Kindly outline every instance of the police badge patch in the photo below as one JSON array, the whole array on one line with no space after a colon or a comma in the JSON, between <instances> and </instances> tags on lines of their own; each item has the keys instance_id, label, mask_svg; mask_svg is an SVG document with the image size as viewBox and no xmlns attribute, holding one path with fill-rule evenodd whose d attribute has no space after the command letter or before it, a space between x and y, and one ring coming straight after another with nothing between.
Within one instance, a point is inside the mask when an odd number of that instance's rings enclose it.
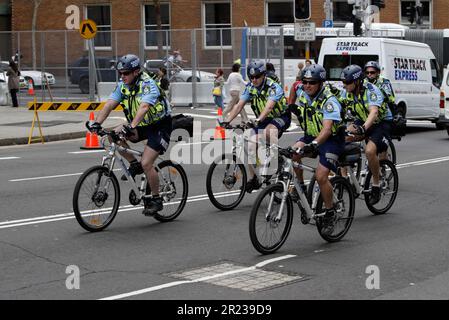
<instances>
[{"instance_id":1,"label":"police badge patch","mask_svg":"<svg viewBox=\"0 0 449 320\"><path fill-rule=\"evenodd\" d=\"M327 112L332 113L335 109L333 104L332 103L328 103L325 107L325 108Z\"/></svg>"},{"instance_id":2,"label":"police badge patch","mask_svg":"<svg viewBox=\"0 0 449 320\"><path fill-rule=\"evenodd\" d=\"M145 95L150 93L150 89L149 86L145 86L143 89L143 94Z\"/></svg>"},{"instance_id":3,"label":"police badge patch","mask_svg":"<svg viewBox=\"0 0 449 320\"><path fill-rule=\"evenodd\" d=\"M370 98L372 101L376 101L377 99L377 94L373 92L370 94Z\"/></svg>"},{"instance_id":4,"label":"police badge patch","mask_svg":"<svg viewBox=\"0 0 449 320\"><path fill-rule=\"evenodd\" d=\"M273 97L274 96L276 95L276 90L273 88L269 90L269 96Z\"/></svg>"}]
</instances>

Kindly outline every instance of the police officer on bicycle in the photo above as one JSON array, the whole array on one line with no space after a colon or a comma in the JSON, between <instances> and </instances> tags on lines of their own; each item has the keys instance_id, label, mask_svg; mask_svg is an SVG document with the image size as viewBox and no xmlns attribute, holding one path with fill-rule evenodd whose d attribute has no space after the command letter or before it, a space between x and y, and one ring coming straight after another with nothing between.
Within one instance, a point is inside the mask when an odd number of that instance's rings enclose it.
<instances>
[{"instance_id":1,"label":"police officer on bicycle","mask_svg":"<svg viewBox=\"0 0 449 320\"><path fill-rule=\"evenodd\" d=\"M247 102L250 102L253 111L256 117L254 130L256 139L261 134L267 142L275 143L289 127L291 123L291 114L287 106L287 102L282 87L272 79L267 76L266 64L261 60L253 60L248 64L247 71L247 75L250 80L241 96L239 101L230 112L222 125L226 127L241 111ZM261 185L256 175L252 166L250 165L249 170L250 178L246 186L246 192L259 189ZM256 143L250 143L249 147L250 162L252 164L256 164L255 153Z\"/></svg>"},{"instance_id":2,"label":"police officer on bicycle","mask_svg":"<svg viewBox=\"0 0 449 320\"><path fill-rule=\"evenodd\" d=\"M158 156L167 150L172 129L171 114L171 109L162 89L146 72L141 71L140 59L136 55L126 54L118 60L116 67L121 79L102 109L97 116L95 122L87 124L89 131L101 131L101 126L112 110L121 104L128 122L114 129L117 133L121 133L129 140L134 143L144 140L147 140L140 163L130 153L121 153L124 158L130 162L129 171L133 178L138 174L145 173L151 189L152 198L144 198L144 215L151 216L163 209L163 202L159 194L159 181L158 174L153 165ZM127 143L122 140L121 145L127 147ZM122 180L126 179L125 175Z\"/></svg>"},{"instance_id":3,"label":"police officer on bicycle","mask_svg":"<svg viewBox=\"0 0 449 320\"><path fill-rule=\"evenodd\" d=\"M386 151L388 147L389 132L391 131L392 114L380 89L375 85L370 82L364 82L363 69L357 65L351 65L342 70L340 79L342 80L345 89L341 92L340 100L355 119L354 123L348 126L348 131L358 136L359 140L364 138L367 140L365 152L368 162L369 168L373 175L373 179L370 202L373 205L380 201L379 164L379 154Z\"/></svg>"},{"instance_id":4,"label":"police officer on bicycle","mask_svg":"<svg viewBox=\"0 0 449 320\"><path fill-rule=\"evenodd\" d=\"M315 157L319 155L319 163L316 170L316 179L320 187L326 209L326 212L323 218L323 225L326 232L330 233L333 229L333 223L336 218L336 212L333 201L333 189L329 179L329 173L331 170L336 172L338 159L344 149L345 140L342 116L342 107L337 98L332 92L329 86L325 84L326 78L326 71L319 63L306 67L303 71L302 83L303 87L297 100L298 104L289 106L293 113L297 115L299 123L304 131L304 136L297 141L293 147L295 149L301 148L304 156ZM295 172L299 183L305 192L303 170L295 167ZM300 163L302 156L295 155L292 159ZM296 202L298 198L296 189L292 193L292 197Z\"/></svg>"}]
</instances>

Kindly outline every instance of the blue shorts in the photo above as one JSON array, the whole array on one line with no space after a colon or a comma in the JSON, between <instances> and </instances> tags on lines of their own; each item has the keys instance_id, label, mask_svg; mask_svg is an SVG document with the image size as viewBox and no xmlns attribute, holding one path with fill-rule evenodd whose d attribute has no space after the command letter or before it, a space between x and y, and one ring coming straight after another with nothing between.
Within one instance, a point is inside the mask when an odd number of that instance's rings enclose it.
<instances>
[{"instance_id":1,"label":"blue shorts","mask_svg":"<svg viewBox=\"0 0 449 320\"><path fill-rule=\"evenodd\" d=\"M329 137L324 143L320 145L318 149L319 153L319 163L328 169L337 172L338 160L339 156L344 152L345 143L345 139L343 134L339 134L334 136ZM307 144L311 143L316 137L313 137L309 135L305 135L305 136L297 140L303 142Z\"/></svg>"},{"instance_id":2,"label":"blue shorts","mask_svg":"<svg viewBox=\"0 0 449 320\"><path fill-rule=\"evenodd\" d=\"M146 126L139 126L136 128L138 133L138 139L130 141L134 142L138 142L147 139L147 145L152 149L159 152L162 156L168 148L171 134L172 130L172 121L171 116L167 116L159 121L153 124Z\"/></svg>"},{"instance_id":3,"label":"blue shorts","mask_svg":"<svg viewBox=\"0 0 449 320\"><path fill-rule=\"evenodd\" d=\"M257 134L259 130L263 130L270 124L274 125L278 130L278 138L280 138L285 131L290 127L291 121L291 114L292 113L288 112L284 114L277 118L270 118L266 119L260 123L259 124L254 130L255 130Z\"/></svg>"},{"instance_id":4,"label":"blue shorts","mask_svg":"<svg viewBox=\"0 0 449 320\"><path fill-rule=\"evenodd\" d=\"M390 140L391 128L391 121L381 121L379 124L375 124L366 131L365 135L367 139L372 141L376 146L378 154L384 152L388 149L388 140ZM357 120L354 122L359 125L362 125L364 122Z\"/></svg>"}]
</instances>

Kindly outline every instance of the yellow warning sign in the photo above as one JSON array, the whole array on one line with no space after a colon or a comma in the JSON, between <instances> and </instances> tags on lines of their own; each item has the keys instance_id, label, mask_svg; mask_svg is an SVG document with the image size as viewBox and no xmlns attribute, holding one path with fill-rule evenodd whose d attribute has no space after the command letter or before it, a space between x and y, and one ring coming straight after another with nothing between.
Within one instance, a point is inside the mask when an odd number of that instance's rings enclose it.
<instances>
[{"instance_id":1,"label":"yellow warning sign","mask_svg":"<svg viewBox=\"0 0 449 320\"><path fill-rule=\"evenodd\" d=\"M91 39L96 36L97 28L96 23L92 20L91 19L81 20L79 31L81 36L85 39Z\"/></svg>"},{"instance_id":2,"label":"yellow warning sign","mask_svg":"<svg viewBox=\"0 0 449 320\"><path fill-rule=\"evenodd\" d=\"M35 102L37 103L32 102L28 102L28 110L32 111L36 110L37 111L96 111L101 110L104 106L106 102ZM122 111L123 109L121 105L118 105L113 111ZM36 109L34 106L35 103Z\"/></svg>"}]
</instances>

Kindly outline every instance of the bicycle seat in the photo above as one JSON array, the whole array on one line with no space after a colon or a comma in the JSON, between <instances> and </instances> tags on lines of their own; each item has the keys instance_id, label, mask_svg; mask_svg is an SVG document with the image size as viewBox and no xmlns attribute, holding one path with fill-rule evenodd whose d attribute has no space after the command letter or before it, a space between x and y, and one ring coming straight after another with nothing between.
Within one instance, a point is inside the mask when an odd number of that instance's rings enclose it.
<instances>
[{"instance_id":1,"label":"bicycle seat","mask_svg":"<svg viewBox=\"0 0 449 320\"><path fill-rule=\"evenodd\" d=\"M361 157L361 151L358 143L346 143L345 146L344 152L340 155L339 160L339 161L341 165L350 164L357 162Z\"/></svg>"}]
</instances>

